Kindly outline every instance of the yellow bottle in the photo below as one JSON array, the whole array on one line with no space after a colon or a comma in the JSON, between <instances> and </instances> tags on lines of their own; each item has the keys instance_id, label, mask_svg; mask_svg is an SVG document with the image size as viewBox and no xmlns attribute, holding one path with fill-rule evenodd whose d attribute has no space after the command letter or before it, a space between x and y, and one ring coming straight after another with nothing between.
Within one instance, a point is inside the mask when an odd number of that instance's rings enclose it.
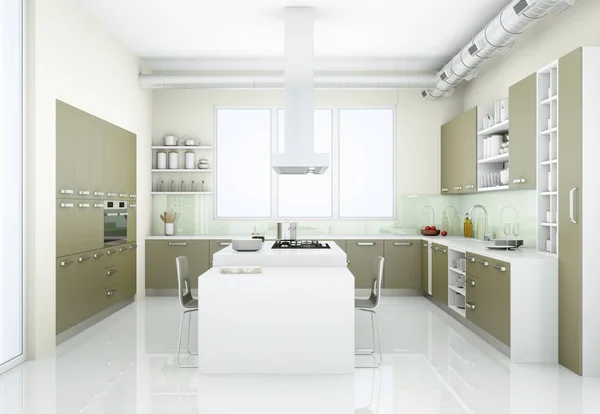
<instances>
[{"instance_id":1,"label":"yellow bottle","mask_svg":"<svg viewBox=\"0 0 600 414\"><path fill-rule=\"evenodd\" d=\"M464 238L469 237L469 222L470 222L468 214L467 213L464 221L463 234Z\"/></svg>"}]
</instances>

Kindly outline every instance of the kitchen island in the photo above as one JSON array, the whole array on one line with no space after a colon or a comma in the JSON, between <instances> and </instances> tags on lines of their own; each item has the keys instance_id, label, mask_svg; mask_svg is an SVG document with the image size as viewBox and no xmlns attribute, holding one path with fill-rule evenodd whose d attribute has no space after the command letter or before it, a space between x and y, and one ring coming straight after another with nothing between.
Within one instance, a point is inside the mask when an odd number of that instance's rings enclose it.
<instances>
[{"instance_id":1,"label":"kitchen island","mask_svg":"<svg viewBox=\"0 0 600 414\"><path fill-rule=\"evenodd\" d=\"M313 262L309 253L302 255L305 267L261 267L261 274L222 274L220 267L213 267L198 278L198 365L202 374L352 374L354 367L354 276L345 266L313 267L305 266ZM245 253L250 262L242 262L250 266L252 257L261 257L261 253Z\"/></svg>"}]
</instances>

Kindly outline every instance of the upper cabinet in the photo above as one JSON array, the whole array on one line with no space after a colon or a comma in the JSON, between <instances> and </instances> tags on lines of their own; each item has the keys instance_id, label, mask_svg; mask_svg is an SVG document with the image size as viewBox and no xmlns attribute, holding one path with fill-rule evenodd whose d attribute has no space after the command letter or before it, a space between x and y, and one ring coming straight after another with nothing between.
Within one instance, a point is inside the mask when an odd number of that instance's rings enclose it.
<instances>
[{"instance_id":1,"label":"upper cabinet","mask_svg":"<svg viewBox=\"0 0 600 414\"><path fill-rule=\"evenodd\" d=\"M514 189L536 188L537 145L537 120L536 111L537 75L534 73L510 87L509 92L510 145L509 168L509 188Z\"/></svg>"},{"instance_id":2,"label":"upper cabinet","mask_svg":"<svg viewBox=\"0 0 600 414\"><path fill-rule=\"evenodd\" d=\"M441 131L441 194L460 194L476 192L476 162L477 140L477 108L472 108L442 126Z\"/></svg>"}]
</instances>

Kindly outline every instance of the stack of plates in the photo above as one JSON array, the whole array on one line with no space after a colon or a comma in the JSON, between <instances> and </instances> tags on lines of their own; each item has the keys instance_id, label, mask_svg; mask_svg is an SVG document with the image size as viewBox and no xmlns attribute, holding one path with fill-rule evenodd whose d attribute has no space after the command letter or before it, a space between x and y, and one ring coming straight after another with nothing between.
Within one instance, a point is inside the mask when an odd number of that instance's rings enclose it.
<instances>
[{"instance_id":1,"label":"stack of plates","mask_svg":"<svg viewBox=\"0 0 600 414\"><path fill-rule=\"evenodd\" d=\"M198 168L201 169L209 169L208 160L204 159L200 159L199 161Z\"/></svg>"}]
</instances>

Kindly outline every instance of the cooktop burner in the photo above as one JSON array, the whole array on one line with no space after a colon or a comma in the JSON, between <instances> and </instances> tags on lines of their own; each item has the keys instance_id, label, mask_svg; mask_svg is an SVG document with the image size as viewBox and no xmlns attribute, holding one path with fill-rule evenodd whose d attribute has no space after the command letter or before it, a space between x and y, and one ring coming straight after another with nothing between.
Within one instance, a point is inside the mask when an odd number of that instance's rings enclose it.
<instances>
[{"instance_id":1,"label":"cooktop burner","mask_svg":"<svg viewBox=\"0 0 600 414\"><path fill-rule=\"evenodd\" d=\"M305 249L330 249L329 244L323 242L308 240L278 240L273 244L272 249L296 249L300 248Z\"/></svg>"}]
</instances>

